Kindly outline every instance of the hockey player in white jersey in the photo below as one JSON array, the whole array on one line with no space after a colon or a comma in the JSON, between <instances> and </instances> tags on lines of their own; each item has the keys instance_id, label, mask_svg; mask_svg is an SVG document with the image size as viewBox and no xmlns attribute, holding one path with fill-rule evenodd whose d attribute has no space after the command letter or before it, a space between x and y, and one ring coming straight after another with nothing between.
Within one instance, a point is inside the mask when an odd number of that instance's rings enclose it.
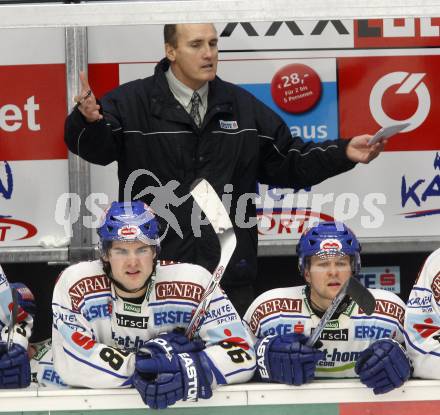
<instances>
[{"instance_id":1,"label":"hockey player in white jersey","mask_svg":"<svg viewBox=\"0 0 440 415\"><path fill-rule=\"evenodd\" d=\"M403 329L404 313L404 303L394 294L383 290L371 289L376 301L375 312L368 317L354 301L346 297L320 335L321 348L310 347L305 344L341 287L352 276L360 272L360 246L354 234L343 223L323 222L307 230L301 237L297 247L300 272L307 284L302 286L274 289L260 295L252 304L245 315L244 320L256 337L257 369L256 375L263 381L300 385L316 377L339 378L359 376L360 380L377 394L387 392L402 385L410 376L410 363L401 345L404 341Z\"/></svg>"},{"instance_id":2,"label":"hockey player in white jersey","mask_svg":"<svg viewBox=\"0 0 440 415\"><path fill-rule=\"evenodd\" d=\"M28 342L32 330L33 320L31 316L19 305L15 323L10 334L9 329L11 323L13 304L11 287L0 265L0 389L5 388L21 388L29 386L31 379L29 359L27 354Z\"/></svg>"},{"instance_id":3,"label":"hockey player in white jersey","mask_svg":"<svg viewBox=\"0 0 440 415\"><path fill-rule=\"evenodd\" d=\"M53 368L51 338L37 343L28 343L31 336L36 312L36 305L34 295L28 286L20 282L10 283L8 287L0 285L0 294L4 310L11 308L12 294L8 294L7 290L15 289L17 292L18 314L17 319L16 335L20 346L20 352L18 356L15 356L15 362L21 363L16 367L11 365L0 374L3 383L6 383L8 388L12 388L28 386L30 382L42 387L54 386L59 387L67 387ZM4 320L0 321L0 326L7 327L9 323L6 319L6 314L2 311L0 314ZM0 358L0 364L5 365L6 361L6 356ZM3 335L7 340L7 330L4 330L5 334ZM27 344L27 352L24 351ZM27 368L30 363L30 370Z\"/></svg>"},{"instance_id":4,"label":"hockey player in white jersey","mask_svg":"<svg viewBox=\"0 0 440 415\"><path fill-rule=\"evenodd\" d=\"M56 372L53 366L51 340L50 338L36 343L28 343L27 354L30 361L30 376L31 382L40 387L65 387L67 386ZM11 289L15 289L18 294L18 303L22 310L29 315L33 322L35 321L36 307L35 296L28 286L20 282L10 283Z\"/></svg>"},{"instance_id":5,"label":"hockey player in white jersey","mask_svg":"<svg viewBox=\"0 0 440 415\"><path fill-rule=\"evenodd\" d=\"M103 223L98 230L101 248L101 260L71 265L61 274L55 286L53 298L53 350L55 369L68 385L95 388L106 388L135 386L146 404L153 408L164 408L180 400L208 399L217 385L244 382L252 377L255 367L255 358L251 339L230 301L220 289L216 290L205 318L195 339L191 341L177 330L186 328L212 275L202 267L190 264L157 265L157 256L160 250L158 223L151 209L139 200L131 203L114 202L107 212Z\"/></svg>"},{"instance_id":6,"label":"hockey player in white jersey","mask_svg":"<svg viewBox=\"0 0 440 415\"><path fill-rule=\"evenodd\" d=\"M429 379L440 379L440 249L436 249L427 259L417 279L408 299L405 320L406 339L407 349L413 363L414 369L414 376Z\"/></svg>"},{"instance_id":7,"label":"hockey player in white jersey","mask_svg":"<svg viewBox=\"0 0 440 415\"><path fill-rule=\"evenodd\" d=\"M52 352L52 342L51 338L49 338L29 345L28 354L29 354L31 369L31 381L39 387L44 388L50 387L51 388L65 388L69 386L63 382L63 381L59 375L54 369Z\"/></svg>"}]
</instances>

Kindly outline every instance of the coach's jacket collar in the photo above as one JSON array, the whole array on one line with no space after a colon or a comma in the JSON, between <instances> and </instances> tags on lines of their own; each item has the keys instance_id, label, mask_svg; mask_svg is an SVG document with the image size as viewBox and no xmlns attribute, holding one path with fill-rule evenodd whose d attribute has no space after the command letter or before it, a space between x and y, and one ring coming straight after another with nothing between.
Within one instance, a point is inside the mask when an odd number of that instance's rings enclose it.
<instances>
[{"instance_id":1,"label":"coach's jacket collar","mask_svg":"<svg viewBox=\"0 0 440 415\"><path fill-rule=\"evenodd\" d=\"M184 109L174 97L169 87L165 76L165 72L169 67L169 62L167 58L163 58L156 66L154 75L156 79L152 93L152 97L151 108L154 115L167 119L189 123L188 115ZM221 84L225 83L217 77L209 83L208 102L208 108L204 120L204 124L208 122L211 117L216 113L221 112L225 112L232 113L233 106L230 96Z\"/></svg>"}]
</instances>

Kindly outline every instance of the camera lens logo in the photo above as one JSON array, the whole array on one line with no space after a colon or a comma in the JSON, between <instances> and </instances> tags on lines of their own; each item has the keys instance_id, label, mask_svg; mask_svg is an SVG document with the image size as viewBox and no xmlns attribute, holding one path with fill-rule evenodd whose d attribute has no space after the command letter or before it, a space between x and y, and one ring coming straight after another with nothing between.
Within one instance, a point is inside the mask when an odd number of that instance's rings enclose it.
<instances>
[{"instance_id":1,"label":"camera lens logo","mask_svg":"<svg viewBox=\"0 0 440 415\"><path fill-rule=\"evenodd\" d=\"M376 122L383 127L393 124L407 122L411 124L402 131L407 132L414 130L423 123L429 114L431 103L430 95L427 86L421 81L427 73L416 73L400 72L391 72L378 80L372 89L370 96L369 103L371 113ZM392 118L386 114L382 106L382 99L388 89L396 84L401 86L396 90L396 94L409 94L415 91L418 101L417 108L413 115L403 120L397 120Z\"/></svg>"}]
</instances>

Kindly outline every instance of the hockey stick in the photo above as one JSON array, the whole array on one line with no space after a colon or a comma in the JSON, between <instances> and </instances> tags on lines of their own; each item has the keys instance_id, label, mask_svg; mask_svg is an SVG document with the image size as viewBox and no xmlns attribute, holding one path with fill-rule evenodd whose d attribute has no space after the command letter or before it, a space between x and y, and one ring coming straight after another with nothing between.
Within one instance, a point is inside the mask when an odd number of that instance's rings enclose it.
<instances>
[{"instance_id":1,"label":"hockey stick","mask_svg":"<svg viewBox=\"0 0 440 415\"><path fill-rule=\"evenodd\" d=\"M18 293L16 289L17 288L11 288L12 294L12 303L11 316L8 327L7 346L7 350L9 351L12 345L12 335L11 335L14 329L14 327L17 321L18 309Z\"/></svg>"},{"instance_id":2,"label":"hockey stick","mask_svg":"<svg viewBox=\"0 0 440 415\"><path fill-rule=\"evenodd\" d=\"M214 290L219 286L220 281L236 247L236 238L232 223L226 210L215 190L212 187L205 179L198 179L192 184L192 189L190 193L211 224L219 240L221 251L220 260L212 275L211 279L201 298L200 302L187 328L185 333L188 338L192 339L200 326L209 306Z\"/></svg>"},{"instance_id":3,"label":"hockey stick","mask_svg":"<svg viewBox=\"0 0 440 415\"><path fill-rule=\"evenodd\" d=\"M319 338L323 330L346 295L349 295L367 315L371 315L374 311L375 307L375 300L370 291L366 288L355 278L351 276L343 285L322 317L318 325L308 339L305 345L312 347Z\"/></svg>"}]
</instances>

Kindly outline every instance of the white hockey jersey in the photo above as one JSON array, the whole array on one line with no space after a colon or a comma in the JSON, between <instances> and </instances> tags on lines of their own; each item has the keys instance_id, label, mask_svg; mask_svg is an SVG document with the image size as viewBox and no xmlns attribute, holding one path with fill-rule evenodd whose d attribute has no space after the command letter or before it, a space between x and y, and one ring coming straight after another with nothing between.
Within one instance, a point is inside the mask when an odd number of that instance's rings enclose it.
<instances>
[{"instance_id":1,"label":"white hockey jersey","mask_svg":"<svg viewBox=\"0 0 440 415\"><path fill-rule=\"evenodd\" d=\"M131 303L116 296L113 285L104 273L101 261L84 262L68 267L61 275L55 286L53 298L53 330L52 341L55 370L68 385L96 388L129 387L135 364L135 353L148 340L178 327L187 327L205 289L211 278L211 274L200 266L189 264L158 265L153 280L142 304ZM251 338L230 301L221 290L217 289L214 293L207 315L198 333L200 337L206 344L206 353L215 379L212 385L245 382L252 377L255 366L255 357Z\"/></svg>"},{"instance_id":2,"label":"white hockey jersey","mask_svg":"<svg viewBox=\"0 0 440 415\"><path fill-rule=\"evenodd\" d=\"M407 351L412 361L414 369L413 376L432 379L440 379L440 248L431 254L426 261L410 294L407 304L405 324Z\"/></svg>"},{"instance_id":3,"label":"white hockey jersey","mask_svg":"<svg viewBox=\"0 0 440 415\"><path fill-rule=\"evenodd\" d=\"M52 343L51 339L47 339L37 343L32 343L30 346L33 352L33 356L30 360L31 374L31 381L38 385L40 387L66 387L68 386L61 378L54 368L52 353Z\"/></svg>"},{"instance_id":4,"label":"white hockey jersey","mask_svg":"<svg viewBox=\"0 0 440 415\"><path fill-rule=\"evenodd\" d=\"M10 286L1 266L0 267L0 341L7 342L8 336L8 327L9 325L12 307L12 295ZM19 306L17 317L17 322L14 327L12 335L12 342L18 344L27 350L28 344L28 339L31 337L33 322L32 316L25 311Z\"/></svg>"},{"instance_id":5,"label":"white hockey jersey","mask_svg":"<svg viewBox=\"0 0 440 415\"><path fill-rule=\"evenodd\" d=\"M357 377L354 371L355 363L360 353L377 340L383 338L393 338L400 343L404 342L403 327L405 309L403 301L393 293L384 290L370 289L376 300L375 312L370 316L366 315L352 300L337 319L333 319L328 322L320 337L325 355L325 359L318 362L315 373L316 377L330 377L334 378ZM306 294L306 285L286 288L273 289L262 294L251 304L243 319L255 336L260 338L273 334L301 333L309 337L321 319L313 312Z\"/></svg>"}]
</instances>

